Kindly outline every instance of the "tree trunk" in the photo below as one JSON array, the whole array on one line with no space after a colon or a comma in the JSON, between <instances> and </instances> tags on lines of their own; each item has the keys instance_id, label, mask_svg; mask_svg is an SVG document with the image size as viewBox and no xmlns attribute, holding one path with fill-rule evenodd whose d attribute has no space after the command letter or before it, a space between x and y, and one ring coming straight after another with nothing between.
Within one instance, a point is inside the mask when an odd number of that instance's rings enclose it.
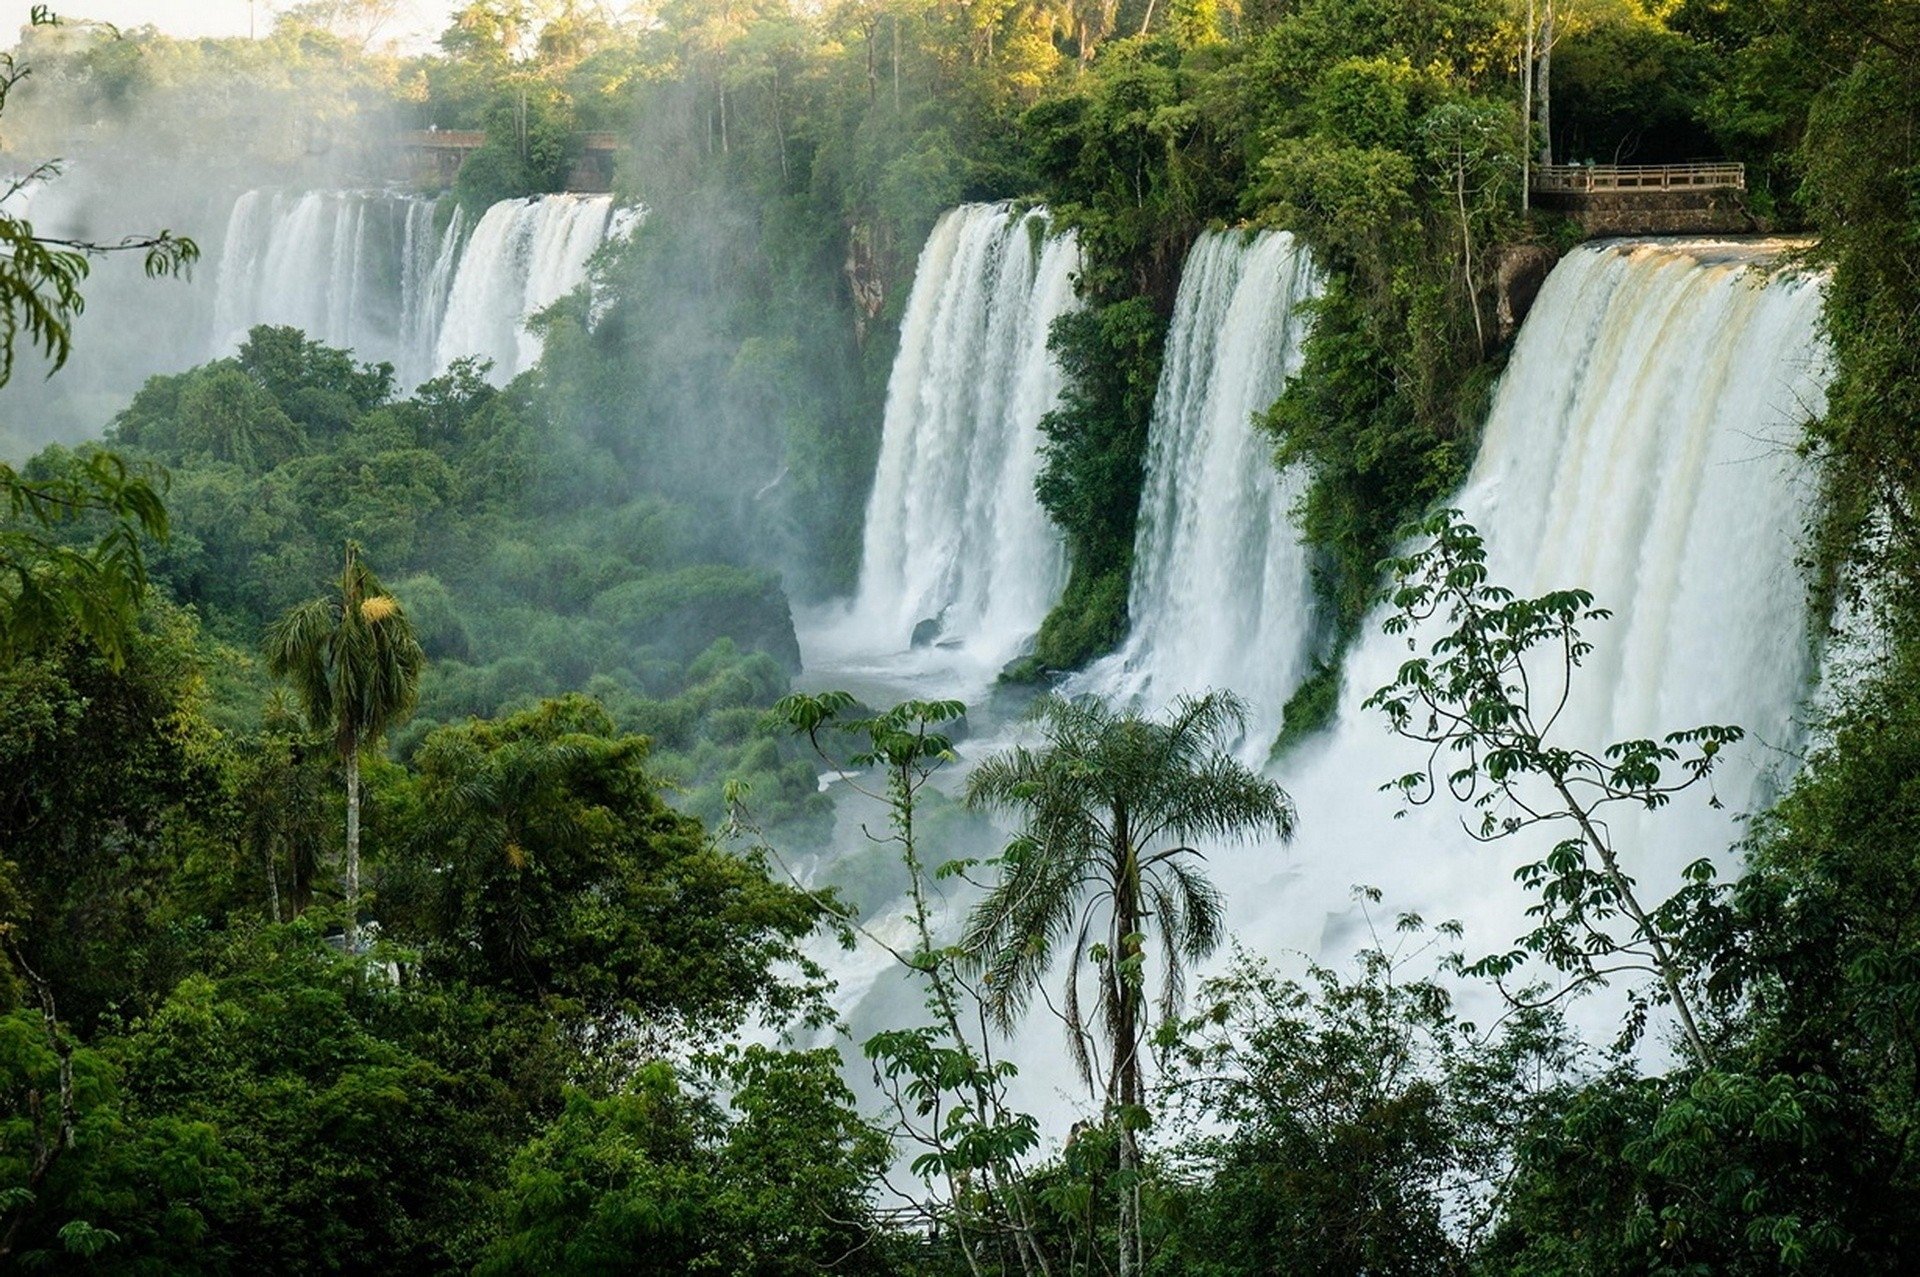
<instances>
[{"instance_id":1,"label":"tree trunk","mask_svg":"<svg viewBox=\"0 0 1920 1277\"><path fill-rule=\"evenodd\" d=\"M1145 1098L1140 1052L1141 984L1127 972L1140 970L1143 947L1139 938L1141 928L1140 873L1125 810L1116 812L1115 909L1116 938L1113 953L1116 1011L1115 1040L1112 1044L1117 1098L1114 1114L1118 1122L1120 1187L1118 1227L1120 1277L1135 1277L1140 1270L1139 1159L1135 1128Z\"/></svg>"},{"instance_id":2,"label":"tree trunk","mask_svg":"<svg viewBox=\"0 0 1920 1277\"><path fill-rule=\"evenodd\" d=\"M773 70L771 93L772 117L778 145L778 152L783 182L790 180L789 159L781 107L780 84L780 68L776 65Z\"/></svg>"},{"instance_id":3,"label":"tree trunk","mask_svg":"<svg viewBox=\"0 0 1920 1277\"><path fill-rule=\"evenodd\" d=\"M863 27L866 50L866 67L869 101L870 106L877 101L878 72L877 67L875 20L869 19Z\"/></svg>"},{"instance_id":4,"label":"tree trunk","mask_svg":"<svg viewBox=\"0 0 1920 1277\"><path fill-rule=\"evenodd\" d=\"M1555 0L1547 0L1539 57L1538 100L1540 139L1539 161L1542 166L1550 166L1553 162L1553 147L1551 133L1551 66L1555 27Z\"/></svg>"},{"instance_id":5,"label":"tree trunk","mask_svg":"<svg viewBox=\"0 0 1920 1277\"><path fill-rule=\"evenodd\" d=\"M358 914L360 855L360 743L357 734L352 738L346 763L347 783L347 822L345 876L344 890L346 906L345 934L347 951L355 954L359 951Z\"/></svg>"},{"instance_id":6,"label":"tree trunk","mask_svg":"<svg viewBox=\"0 0 1920 1277\"><path fill-rule=\"evenodd\" d=\"M34 1195L62 1154L76 1146L77 1116L70 1044L59 1033L56 1004L50 983L29 964L14 937L5 938L6 953L16 969L33 990L41 1011L44 1031L58 1067L58 1133L51 1142L42 1137L39 1118L44 1101L37 1090L30 1090L26 1099L34 1146L26 1177L27 1198L8 1207L4 1231L0 1233L0 1262L11 1258L18 1243L20 1230L35 1209Z\"/></svg>"},{"instance_id":7,"label":"tree trunk","mask_svg":"<svg viewBox=\"0 0 1920 1277\"><path fill-rule=\"evenodd\" d=\"M1535 0L1528 0L1522 66L1523 90L1522 130L1523 134L1522 159L1522 213L1530 211L1530 168L1533 152L1530 135L1534 89L1537 23Z\"/></svg>"},{"instance_id":8,"label":"tree trunk","mask_svg":"<svg viewBox=\"0 0 1920 1277\"><path fill-rule=\"evenodd\" d=\"M1605 873L1618 895L1624 910L1648 943L1658 973L1681 1021L1683 1032L1701 1069L1709 1072L1714 1066L1714 1062L1686 993L1679 966L1653 922L1641 906L1617 860L1611 845L1596 828L1586 809L1575 798L1564 779L1554 778L1554 787L1574 818L1588 844L1600 855Z\"/></svg>"},{"instance_id":9,"label":"tree trunk","mask_svg":"<svg viewBox=\"0 0 1920 1277\"><path fill-rule=\"evenodd\" d=\"M1465 196L1465 158L1463 154L1457 159L1456 176L1456 194L1463 235L1463 266L1465 274L1467 298L1473 314L1479 351L1485 353L1487 346L1475 280L1470 215Z\"/></svg>"}]
</instances>

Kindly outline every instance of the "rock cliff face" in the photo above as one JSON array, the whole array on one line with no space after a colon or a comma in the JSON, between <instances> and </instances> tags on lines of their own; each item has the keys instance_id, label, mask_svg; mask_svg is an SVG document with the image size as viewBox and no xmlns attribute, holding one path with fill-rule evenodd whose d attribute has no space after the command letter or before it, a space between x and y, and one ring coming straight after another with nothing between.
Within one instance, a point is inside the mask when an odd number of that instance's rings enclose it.
<instances>
[{"instance_id":1,"label":"rock cliff face","mask_svg":"<svg viewBox=\"0 0 1920 1277\"><path fill-rule=\"evenodd\" d=\"M1501 342L1510 341L1526 316L1558 258L1555 250L1543 245L1515 245L1503 251L1496 268L1497 303L1496 315Z\"/></svg>"},{"instance_id":2,"label":"rock cliff face","mask_svg":"<svg viewBox=\"0 0 1920 1277\"><path fill-rule=\"evenodd\" d=\"M854 224L849 230L844 271L854 305L856 340L863 345L870 326L885 306L886 294L884 275L875 246L872 227Z\"/></svg>"},{"instance_id":3,"label":"rock cliff face","mask_svg":"<svg viewBox=\"0 0 1920 1277\"><path fill-rule=\"evenodd\" d=\"M1579 192L1535 192L1535 206L1563 213L1578 223L1590 238L1668 235L1748 234L1761 229L1746 206L1742 192L1732 189L1696 189L1688 190L1630 190Z\"/></svg>"}]
</instances>

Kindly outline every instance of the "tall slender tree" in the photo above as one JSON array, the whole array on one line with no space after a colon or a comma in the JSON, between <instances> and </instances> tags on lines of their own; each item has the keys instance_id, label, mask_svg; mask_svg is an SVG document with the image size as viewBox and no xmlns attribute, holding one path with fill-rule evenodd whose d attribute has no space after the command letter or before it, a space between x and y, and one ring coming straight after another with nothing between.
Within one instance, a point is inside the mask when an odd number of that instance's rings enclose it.
<instances>
[{"instance_id":1,"label":"tall slender tree","mask_svg":"<svg viewBox=\"0 0 1920 1277\"><path fill-rule=\"evenodd\" d=\"M1013 813L1022 829L999 862L1001 877L969 918L962 946L984 977L988 1013L1005 1029L1016 1023L1063 949L1069 945L1063 1007L1074 1061L1090 1088L1100 1076L1121 1155L1119 1270L1125 1276L1141 1271L1137 1131L1146 1117L1145 1044L1149 931L1159 946L1161 1016L1177 1011L1188 965L1213 952L1223 935L1223 898L1192 863L1203 855L1196 842L1292 835L1294 811L1284 790L1238 761L1229 750L1245 728L1244 704L1229 692L1179 700L1163 721L1115 711L1095 698L1046 698L1036 711L1044 743L1036 749L1018 746L982 763L968 781L969 804ZM1097 1004L1086 1011L1079 991L1082 959L1090 960L1097 974Z\"/></svg>"},{"instance_id":2,"label":"tall slender tree","mask_svg":"<svg viewBox=\"0 0 1920 1277\"><path fill-rule=\"evenodd\" d=\"M407 616L361 557L359 545L349 541L338 596L319 597L294 606L271 627L266 647L270 674L290 683L315 731L329 731L346 771L347 805L345 871L346 934L349 951L357 951L360 835L360 752L413 708L425 659Z\"/></svg>"}]
</instances>

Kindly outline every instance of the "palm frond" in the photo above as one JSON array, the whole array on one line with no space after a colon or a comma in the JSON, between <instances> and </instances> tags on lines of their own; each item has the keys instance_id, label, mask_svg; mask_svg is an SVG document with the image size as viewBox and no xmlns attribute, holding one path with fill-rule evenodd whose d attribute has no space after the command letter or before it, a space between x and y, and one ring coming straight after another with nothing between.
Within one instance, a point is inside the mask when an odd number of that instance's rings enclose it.
<instances>
[{"instance_id":1,"label":"palm frond","mask_svg":"<svg viewBox=\"0 0 1920 1277\"><path fill-rule=\"evenodd\" d=\"M1224 901L1191 860L1195 840L1291 835L1295 817L1290 800L1279 786L1236 761L1229 751L1245 731L1245 705L1228 692L1177 701L1162 721L1117 711L1095 698L1042 697L1032 712L1043 743L1017 746L982 762L968 781L968 805L1017 815L1021 830L1000 864L1000 877L969 918L962 942L969 964L984 976L992 1019L1003 1030L1012 1028L1055 963L1067 960L1065 1005L1075 1066L1091 1086L1094 1061L1088 1030L1096 1023L1117 1067L1137 1046L1142 1023L1130 1010L1115 901L1130 895L1145 905L1145 914L1128 916L1161 949L1156 962L1162 1015L1174 1014L1183 996L1188 964L1214 952L1224 936ZM1086 1006L1079 989L1080 967L1098 925L1107 931L1096 1005Z\"/></svg>"},{"instance_id":2,"label":"palm frond","mask_svg":"<svg viewBox=\"0 0 1920 1277\"><path fill-rule=\"evenodd\" d=\"M270 627L266 647L269 673L291 684L315 730L331 730L342 755L379 736L413 708L425 658L402 604L387 592L350 542L337 598L318 598L296 605Z\"/></svg>"},{"instance_id":3,"label":"palm frond","mask_svg":"<svg viewBox=\"0 0 1920 1277\"><path fill-rule=\"evenodd\" d=\"M1068 1030L1070 1058L1083 1085L1093 1086L1093 1062L1086 1021L1081 1008L1080 983L1082 960L1089 946L1092 917L1088 914L1083 916L1076 936L1066 975L1063 1008Z\"/></svg>"},{"instance_id":4,"label":"palm frond","mask_svg":"<svg viewBox=\"0 0 1920 1277\"><path fill-rule=\"evenodd\" d=\"M1003 862L1003 876L969 917L961 942L966 964L984 977L988 1014L1001 1029L1011 1029L1025 1012L1038 985L1053 966L1059 944L1071 931L1084 877L1083 866L1076 857L1050 854L1038 844L1017 841Z\"/></svg>"},{"instance_id":5,"label":"palm frond","mask_svg":"<svg viewBox=\"0 0 1920 1277\"><path fill-rule=\"evenodd\" d=\"M318 731L332 728L336 715L334 638L340 614L336 605L329 599L314 599L294 606L269 627L266 644L267 669L272 677L290 682L311 726Z\"/></svg>"}]
</instances>

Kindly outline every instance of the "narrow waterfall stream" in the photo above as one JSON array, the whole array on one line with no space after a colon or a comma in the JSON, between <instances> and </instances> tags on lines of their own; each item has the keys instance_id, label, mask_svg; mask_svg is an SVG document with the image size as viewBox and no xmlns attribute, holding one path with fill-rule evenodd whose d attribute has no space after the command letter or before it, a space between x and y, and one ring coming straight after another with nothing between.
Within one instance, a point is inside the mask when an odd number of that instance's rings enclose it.
<instances>
[{"instance_id":1,"label":"narrow waterfall stream","mask_svg":"<svg viewBox=\"0 0 1920 1277\"><path fill-rule=\"evenodd\" d=\"M1275 474L1269 442L1252 419L1271 405L1299 364L1308 324L1299 307L1319 292L1319 280L1307 253L1289 234L1228 232L1204 234L1188 256L1173 316L1154 410L1129 602L1131 631L1122 649L1074 680L1069 687L1159 710L1180 695L1230 687L1247 701L1250 710L1249 751L1263 758L1279 728L1282 707L1309 667L1315 635L1315 608L1307 554L1289 517L1305 478L1300 473Z\"/></svg>"},{"instance_id":2,"label":"narrow waterfall stream","mask_svg":"<svg viewBox=\"0 0 1920 1277\"><path fill-rule=\"evenodd\" d=\"M588 261L607 235L614 204L610 196L551 195L492 205L475 226L450 287L436 343L436 365L442 369L461 356L477 355L493 362L490 380L502 385L539 359L541 340L527 329L524 321L585 281Z\"/></svg>"},{"instance_id":3,"label":"narrow waterfall stream","mask_svg":"<svg viewBox=\"0 0 1920 1277\"><path fill-rule=\"evenodd\" d=\"M1061 378L1046 345L1050 324L1073 304L1072 278L1079 257L1072 237L1047 235L1044 212L1016 213L1006 205L966 205L944 214L921 252L891 374L878 467L866 517L859 591L849 609L808 619L802 641L811 667L945 686L941 694L978 694L1029 642L1066 581L1064 547L1033 493L1040 466L1040 419L1057 402Z\"/></svg>"}]
</instances>

